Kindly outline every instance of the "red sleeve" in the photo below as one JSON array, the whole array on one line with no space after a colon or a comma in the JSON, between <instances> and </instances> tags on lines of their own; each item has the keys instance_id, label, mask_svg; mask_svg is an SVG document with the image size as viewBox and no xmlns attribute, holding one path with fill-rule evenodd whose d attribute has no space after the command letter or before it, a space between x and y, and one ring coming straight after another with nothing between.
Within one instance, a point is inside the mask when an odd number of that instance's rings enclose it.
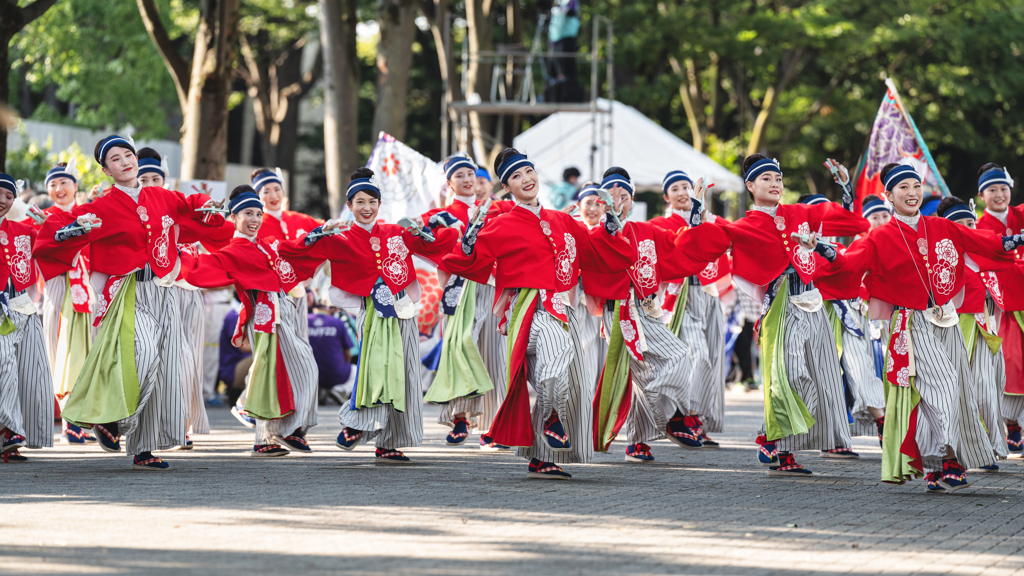
<instances>
[{"instance_id":1,"label":"red sleeve","mask_svg":"<svg viewBox=\"0 0 1024 576\"><path fill-rule=\"evenodd\" d=\"M878 263L878 257L872 236L870 234L852 243L842 256L843 258L841 265L843 273L853 277L861 278L867 272L871 270L874 265ZM834 268L829 267L830 271Z\"/></svg>"},{"instance_id":2,"label":"red sleeve","mask_svg":"<svg viewBox=\"0 0 1024 576\"><path fill-rule=\"evenodd\" d=\"M105 232L113 229L115 223L105 223L100 228L96 228L87 233L59 242L55 240L55 232L68 225L74 223L78 216L88 213L88 210L82 210L90 204L75 207L71 212L63 212L59 214L52 214L44 223L38 232L36 241L33 248L34 255L69 267L73 265L76 256L92 242L110 234L110 232Z\"/></svg>"},{"instance_id":3,"label":"red sleeve","mask_svg":"<svg viewBox=\"0 0 1024 576\"><path fill-rule=\"evenodd\" d=\"M306 246L303 239L288 241L281 241L278 247L279 255L291 264L297 275L302 281L312 278L323 263L328 260L331 252L332 243L341 241L339 237L329 236L320 239L310 246ZM341 253L348 252L342 248Z\"/></svg>"},{"instance_id":4,"label":"red sleeve","mask_svg":"<svg viewBox=\"0 0 1024 576\"><path fill-rule=\"evenodd\" d=\"M1005 250L1002 243L1002 237L991 231L972 229L953 223L950 227L958 237L957 244L970 255L982 270L990 271L1007 270L1015 266L1014 252Z\"/></svg>"},{"instance_id":5,"label":"red sleeve","mask_svg":"<svg viewBox=\"0 0 1024 576\"><path fill-rule=\"evenodd\" d=\"M626 271L632 263L633 255L633 248L621 233L612 236L608 234L603 225L599 225L589 230L581 223L566 215L568 226L577 243L580 260L580 269L596 272L607 273L616 273Z\"/></svg>"},{"instance_id":6,"label":"red sleeve","mask_svg":"<svg viewBox=\"0 0 1024 576\"><path fill-rule=\"evenodd\" d=\"M479 233L472 253L467 256L463 252L460 244L455 244L442 258L443 265L452 273L469 279L480 284L487 283L492 273L494 264L500 254L495 254L494 246L501 246L499 227L485 224Z\"/></svg>"},{"instance_id":7,"label":"red sleeve","mask_svg":"<svg viewBox=\"0 0 1024 576\"><path fill-rule=\"evenodd\" d=\"M437 230L433 231L435 238L434 242L427 242L422 238L412 234L407 230L403 230L402 236L404 241L409 248L411 252L428 258L433 261L440 261L442 257L451 252L455 244L459 237L458 231L451 228L440 228Z\"/></svg>"},{"instance_id":8,"label":"red sleeve","mask_svg":"<svg viewBox=\"0 0 1024 576\"><path fill-rule=\"evenodd\" d=\"M222 261L224 254L202 254L195 258L189 258L189 266L185 268L186 260L181 259L183 266L181 272L187 282L192 285L201 288L219 288L231 285L235 282L226 271Z\"/></svg>"},{"instance_id":9,"label":"red sleeve","mask_svg":"<svg viewBox=\"0 0 1024 576\"><path fill-rule=\"evenodd\" d=\"M234 236L235 226L230 222L226 222L221 226L212 228L209 234L204 238L200 240L201 244L211 253L219 251L228 245Z\"/></svg>"},{"instance_id":10,"label":"red sleeve","mask_svg":"<svg viewBox=\"0 0 1024 576\"><path fill-rule=\"evenodd\" d=\"M821 227L823 236L852 236L863 233L869 230L870 224L865 218L850 211L837 204L831 203L808 206L808 215L807 220L812 232L816 232Z\"/></svg>"},{"instance_id":11,"label":"red sleeve","mask_svg":"<svg viewBox=\"0 0 1024 576\"><path fill-rule=\"evenodd\" d=\"M210 199L206 194L197 193L186 196L176 191L179 201L179 219L190 219L212 228L222 226L225 222L224 217L218 213L197 212L196 210L203 207Z\"/></svg>"}]
</instances>

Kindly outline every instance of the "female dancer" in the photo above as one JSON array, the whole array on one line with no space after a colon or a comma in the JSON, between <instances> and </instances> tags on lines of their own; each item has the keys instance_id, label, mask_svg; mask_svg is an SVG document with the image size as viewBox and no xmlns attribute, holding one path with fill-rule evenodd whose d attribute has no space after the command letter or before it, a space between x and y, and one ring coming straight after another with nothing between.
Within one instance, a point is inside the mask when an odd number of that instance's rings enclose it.
<instances>
[{"instance_id":1,"label":"female dancer","mask_svg":"<svg viewBox=\"0 0 1024 576\"><path fill-rule=\"evenodd\" d=\"M585 381L596 383L604 364L608 346L607 342L602 336L602 319L600 315L595 316L590 314L587 309L587 300L581 276L577 286L579 297L576 314L580 329L580 338L585 360L584 365ZM601 220L605 214L604 204L599 201L598 191L599 185L592 182L586 182L581 188L576 197L576 206L579 212L580 221L590 230L601 224Z\"/></svg>"},{"instance_id":2,"label":"female dancer","mask_svg":"<svg viewBox=\"0 0 1024 576\"><path fill-rule=\"evenodd\" d=\"M457 238L457 231L440 227L431 234L421 230L414 234L398 225L377 223L381 196L379 188L371 181L374 171L362 167L354 172L347 193L347 203L355 218L355 225L348 229L334 219L315 229L301 241L281 244L281 254L295 266L301 277L312 277L325 261L331 262L332 275L330 293L332 303L341 309L359 306L360 353L355 387L350 401L342 406L339 415L343 429L336 441L342 450L350 450L363 441L376 438L376 463L406 463L410 461L398 448L421 445L423 435L419 337L414 303L419 299L419 289L411 254L437 258L450 251Z\"/></svg>"},{"instance_id":3,"label":"female dancer","mask_svg":"<svg viewBox=\"0 0 1024 576\"><path fill-rule=\"evenodd\" d=\"M562 295L576 287L580 268L610 273L626 271L630 264L632 249L620 234L614 220L606 222L605 230L588 230L567 214L542 208L537 200L538 178L530 160L511 147L500 152L495 161L495 170L504 188L517 202L511 210L491 219L483 228L471 227L464 236L461 248L443 258L450 271L480 283L486 281L497 262L496 283L497 298L493 309L504 318L503 325L508 335L509 391L488 434L497 444L520 447L519 455L530 460L528 478L570 479L554 462L587 462L592 458L591 414L592 389L585 379L575 304ZM537 402L531 419L527 386L528 379L537 391Z\"/></svg>"},{"instance_id":4,"label":"female dancer","mask_svg":"<svg viewBox=\"0 0 1024 576\"><path fill-rule=\"evenodd\" d=\"M926 491L933 492L951 491L968 486L965 469L991 464L993 452L979 418L968 354L953 300L965 285L965 261L986 262L985 267L1012 267L1013 256L1008 253L1024 242L1020 235L1001 239L993 233L972 230L941 217L921 217L922 179L910 165L888 164L880 173L887 197L895 209L894 220L874 230L845 253L849 270L855 272L870 271L871 316L878 318L892 315L885 375L887 407L883 443L882 481L900 484L927 471Z\"/></svg>"},{"instance_id":5,"label":"female dancer","mask_svg":"<svg viewBox=\"0 0 1024 576\"><path fill-rule=\"evenodd\" d=\"M308 321L297 301L306 297L294 269L277 251L278 242L258 238L258 232L263 223L263 204L251 186L244 185L235 188L230 195L229 209L236 229L235 236L228 245L216 253L200 255L192 259L193 265L183 272L188 283L202 288L218 288L234 285L243 305L231 344L239 347L248 341L253 351L253 362L246 379L245 413L256 419L255 444L250 455L256 457L273 457L286 455L290 452L280 444L300 453L311 453L304 436L317 422L317 367L309 342L301 336Z\"/></svg>"},{"instance_id":6,"label":"female dancer","mask_svg":"<svg viewBox=\"0 0 1024 576\"><path fill-rule=\"evenodd\" d=\"M256 190L265 206L263 225L260 230L260 239L273 237L282 241L300 239L311 230L321 225L322 221L302 213L285 209L286 201L281 174L263 167L253 170L251 177L252 187Z\"/></svg>"}]
</instances>

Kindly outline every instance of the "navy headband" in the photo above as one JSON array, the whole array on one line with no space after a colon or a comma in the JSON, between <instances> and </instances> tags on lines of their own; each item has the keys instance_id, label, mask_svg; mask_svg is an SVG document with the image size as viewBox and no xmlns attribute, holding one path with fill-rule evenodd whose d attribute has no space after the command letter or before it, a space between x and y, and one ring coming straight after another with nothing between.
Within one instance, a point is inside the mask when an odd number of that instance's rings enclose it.
<instances>
[{"instance_id":1,"label":"navy headband","mask_svg":"<svg viewBox=\"0 0 1024 576\"><path fill-rule=\"evenodd\" d=\"M820 194L812 194L800 201L801 204L810 205L815 205L822 204L830 202L826 197Z\"/></svg>"},{"instance_id":2,"label":"navy headband","mask_svg":"<svg viewBox=\"0 0 1024 576\"><path fill-rule=\"evenodd\" d=\"M525 167L531 167L535 166L529 161L525 155L521 154L513 154L504 160L498 169L498 175L502 184L506 184L510 176L519 169Z\"/></svg>"},{"instance_id":3,"label":"navy headband","mask_svg":"<svg viewBox=\"0 0 1024 576\"><path fill-rule=\"evenodd\" d=\"M282 181L275 172L268 171L257 174L252 180L252 186L258 194L265 185L272 183L276 183L284 188Z\"/></svg>"},{"instance_id":4,"label":"navy headband","mask_svg":"<svg viewBox=\"0 0 1024 576\"><path fill-rule=\"evenodd\" d=\"M9 175L4 173L0 173L0 188L9 190L12 194L17 195L18 193L17 189L17 185L14 179Z\"/></svg>"},{"instance_id":5,"label":"navy headband","mask_svg":"<svg viewBox=\"0 0 1024 576\"><path fill-rule=\"evenodd\" d=\"M142 176L144 174L151 173L158 174L165 178L168 177L158 160L154 158L141 158L139 162L138 176Z\"/></svg>"},{"instance_id":6,"label":"navy headband","mask_svg":"<svg viewBox=\"0 0 1024 576\"><path fill-rule=\"evenodd\" d=\"M245 191L240 193L230 200L229 204L229 208L232 214L237 214L247 208L254 207L262 210L264 209L264 205L256 193L249 191Z\"/></svg>"},{"instance_id":7,"label":"navy headband","mask_svg":"<svg viewBox=\"0 0 1024 576\"><path fill-rule=\"evenodd\" d=\"M602 180L600 187L603 190L608 190L617 185L627 190L632 197L635 190L631 181L627 178L619 174L611 174Z\"/></svg>"},{"instance_id":8,"label":"navy headband","mask_svg":"<svg viewBox=\"0 0 1024 576\"><path fill-rule=\"evenodd\" d=\"M356 178L350 183L347 190L347 200L351 200L357 193L361 191L365 192L379 200L381 198L381 194L378 188L373 184L369 178Z\"/></svg>"},{"instance_id":9,"label":"navy headband","mask_svg":"<svg viewBox=\"0 0 1024 576\"><path fill-rule=\"evenodd\" d=\"M115 147L120 147L130 150L134 155L136 152L134 145L124 138L114 135L112 135L102 140L96 155L96 160L101 166L105 167L105 160L106 156L111 149Z\"/></svg>"},{"instance_id":10,"label":"navy headband","mask_svg":"<svg viewBox=\"0 0 1024 576\"><path fill-rule=\"evenodd\" d=\"M663 180L663 192L667 193L670 186L676 182L685 181L693 185L692 179L684 172L680 170L676 170L668 173Z\"/></svg>"},{"instance_id":11,"label":"navy headband","mask_svg":"<svg viewBox=\"0 0 1024 576\"><path fill-rule=\"evenodd\" d=\"M446 163L445 168L446 178L450 181L454 174L454 173L461 168L468 168L475 173L477 169L477 167L473 161L466 157L458 156L450 158Z\"/></svg>"},{"instance_id":12,"label":"navy headband","mask_svg":"<svg viewBox=\"0 0 1024 576\"><path fill-rule=\"evenodd\" d=\"M485 178L488 182L492 181L490 173L486 169L482 168L476 168L475 173L476 177L481 178Z\"/></svg>"},{"instance_id":13,"label":"navy headband","mask_svg":"<svg viewBox=\"0 0 1024 576\"><path fill-rule=\"evenodd\" d=\"M898 165L888 172L884 180L883 184L886 190L890 191L900 182L906 179L915 179L921 182L921 177L912 166L906 165Z\"/></svg>"},{"instance_id":14,"label":"navy headband","mask_svg":"<svg viewBox=\"0 0 1024 576\"><path fill-rule=\"evenodd\" d=\"M979 177L978 186L978 192L981 193L989 186L997 184L1004 184L1011 188L1012 188L1014 184L1013 180L1004 167L1002 170L996 169L992 169L984 173Z\"/></svg>"},{"instance_id":15,"label":"navy headband","mask_svg":"<svg viewBox=\"0 0 1024 576\"><path fill-rule=\"evenodd\" d=\"M68 171L67 167L61 166L56 166L48 170L45 180L44 185L48 185L49 182L57 178L67 178L76 183L77 183L77 177Z\"/></svg>"},{"instance_id":16,"label":"navy headband","mask_svg":"<svg viewBox=\"0 0 1024 576\"><path fill-rule=\"evenodd\" d=\"M597 185L592 184L585 186L576 194L575 199L578 203L580 201L585 197L594 195L595 197L598 193L599 188Z\"/></svg>"},{"instance_id":17,"label":"navy headband","mask_svg":"<svg viewBox=\"0 0 1024 576\"><path fill-rule=\"evenodd\" d=\"M920 210L921 214L925 216L931 216L937 214L938 205L941 201L941 197L934 195L925 197L921 203Z\"/></svg>"},{"instance_id":18,"label":"navy headband","mask_svg":"<svg viewBox=\"0 0 1024 576\"><path fill-rule=\"evenodd\" d=\"M776 172L782 175L781 167L775 159L764 158L754 163L746 173L744 177L745 182L752 182L760 175L767 172Z\"/></svg>"},{"instance_id":19,"label":"navy headband","mask_svg":"<svg viewBox=\"0 0 1024 576\"><path fill-rule=\"evenodd\" d=\"M969 205L965 204L958 204L947 210L943 217L951 221L954 221L967 218L977 220L977 215Z\"/></svg>"},{"instance_id":20,"label":"navy headband","mask_svg":"<svg viewBox=\"0 0 1024 576\"><path fill-rule=\"evenodd\" d=\"M865 218L877 213L888 212L888 210L885 206L884 202L880 200L871 200L864 203L862 207L862 216Z\"/></svg>"}]
</instances>

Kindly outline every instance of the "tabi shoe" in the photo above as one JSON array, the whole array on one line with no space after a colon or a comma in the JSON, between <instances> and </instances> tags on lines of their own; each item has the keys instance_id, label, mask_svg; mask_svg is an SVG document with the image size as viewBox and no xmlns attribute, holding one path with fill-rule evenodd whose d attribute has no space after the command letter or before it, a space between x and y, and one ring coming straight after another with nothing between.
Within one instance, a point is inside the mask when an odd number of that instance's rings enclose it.
<instances>
[{"instance_id":1,"label":"tabi shoe","mask_svg":"<svg viewBox=\"0 0 1024 576\"><path fill-rule=\"evenodd\" d=\"M556 452L563 452L571 450L571 444L568 436L565 432L563 426L558 417L557 413L553 412L544 426L544 433L545 439L550 449Z\"/></svg>"},{"instance_id":2,"label":"tabi shoe","mask_svg":"<svg viewBox=\"0 0 1024 576\"><path fill-rule=\"evenodd\" d=\"M29 459L21 454L18 450L12 450L12 451L3 453L2 458L3 463L24 463L29 461Z\"/></svg>"},{"instance_id":3,"label":"tabi shoe","mask_svg":"<svg viewBox=\"0 0 1024 576\"><path fill-rule=\"evenodd\" d=\"M252 457L262 458L279 457L288 455L290 451L277 444L267 444L265 445L254 445L253 450L248 454Z\"/></svg>"},{"instance_id":4,"label":"tabi shoe","mask_svg":"<svg viewBox=\"0 0 1024 576\"><path fill-rule=\"evenodd\" d=\"M702 431L699 439L702 444L703 448L720 448L720 443L711 439Z\"/></svg>"},{"instance_id":5,"label":"tabi shoe","mask_svg":"<svg viewBox=\"0 0 1024 576\"><path fill-rule=\"evenodd\" d=\"M2 453L5 454L16 451L21 448L23 448L25 444L25 440L24 436L9 433L2 445Z\"/></svg>"},{"instance_id":6,"label":"tabi shoe","mask_svg":"<svg viewBox=\"0 0 1024 576\"><path fill-rule=\"evenodd\" d=\"M704 447L699 438L699 433L694 429L698 428L696 419L691 416L679 416L677 415L669 420L666 426L666 438L684 449L698 449Z\"/></svg>"},{"instance_id":7,"label":"tabi shoe","mask_svg":"<svg viewBox=\"0 0 1024 576\"><path fill-rule=\"evenodd\" d=\"M151 452L143 452L133 457L132 469L143 470L166 470L170 468L169 464L157 457L153 456Z\"/></svg>"},{"instance_id":8,"label":"tabi shoe","mask_svg":"<svg viewBox=\"0 0 1024 576\"><path fill-rule=\"evenodd\" d=\"M479 441L481 450L486 451L509 451L510 447L504 445L498 444L493 441L493 438L486 434L482 434Z\"/></svg>"},{"instance_id":9,"label":"tabi shoe","mask_svg":"<svg viewBox=\"0 0 1024 576\"><path fill-rule=\"evenodd\" d=\"M650 447L642 442L637 444L629 445L626 449L625 461L630 462L636 462L640 463L653 462L655 459L650 451Z\"/></svg>"},{"instance_id":10,"label":"tabi shoe","mask_svg":"<svg viewBox=\"0 0 1024 576\"><path fill-rule=\"evenodd\" d=\"M353 450L361 438L363 434L362 432L345 426L337 438L336 445L343 450L349 451Z\"/></svg>"},{"instance_id":11,"label":"tabi shoe","mask_svg":"<svg viewBox=\"0 0 1024 576\"><path fill-rule=\"evenodd\" d=\"M189 451L194 448L194 444L191 440L187 434L186 436L186 442L183 444L172 449L172 450Z\"/></svg>"},{"instance_id":12,"label":"tabi shoe","mask_svg":"<svg viewBox=\"0 0 1024 576\"><path fill-rule=\"evenodd\" d=\"M970 486L966 476L966 472L956 459L943 460L943 467L941 483L948 491L952 492Z\"/></svg>"},{"instance_id":13,"label":"tabi shoe","mask_svg":"<svg viewBox=\"0 0 1024 576\"><path fill-rule=\"evenodd\" d=\"M301 454L310 454L312 451L304 437L300 435L301 431L297 429L290 435L279 438L282 444L287 448Z\"/></svg>"},{"instance_id":14,"label":"tabi shoe","mask_svg":"<svg viewBox=\"0 0 1024 576\"><path fill-rule=\"evenodd\" d=\"M991 464L970 469L969 471L973 473L997 473L1001 470L998 465L994 463Z\"/></svg>"},{"instance_id":15,"label":"tabi shoe","mask_svg":"<svg viewBox=\"0 0 1024 576\"><path fill-rule=\"evenodd\" d=\"M248 415L237 405L234 405L230 410L231 414L244 426L248 428L255 428L256 424L255 419Z\"/></svg>"},{"instance_id":16,"label":"tabi shoe","mask_svg":"<svg viewBox=\"0 0 1024 576\"><path fill-rule=\"evenodd\" d=\"M406 464L411 463L411 460L398 450L392 450L377 448L375 455L375 462L385 464Z\"/></svg>"},{"instance_id":17,"label":"tabi shoe","mask_svg":"<svg viewBox=\"0 0 1024 576\"><path fill-rule=\"evenodd\" d=\"M875 419L876 426L878 431L878 438L880 446L883 446L883 434L884 428L885 418L883 415L882 417Z\"/></svg>"},{"instance_id":18,"label":"tabi shoe","mask_svg":"<svg viewBox=\"0 0 1024 576\"><path fill-rule=\"evenodd\" d=\"M104 451L117 453L121 451L120 439L120 435L117 431L116 424L110 425L103 425L97 424L94 428L99 445ZM107 429L109 426L113 429Z\"/></svg>"},{"instance_id":19,"label":"tabi shoe","mask_svg":"<svg viewBox=\"0 0 1024 576\"><path fill-rule=\"evenodd\" d=\"M571 475L563 471L560 467L553 463L549 462L543 462L534 458L529 462L527 479L567 480L571 479Z\"/></svg>"},{"instance_id":20,"label":"tabi shoe","mask_svg":"<svg viewBox=\"0 0 1024 576\"><path fill-rule=\"evenodd\" d=\"M758 461L762 466L771 466L779 464L778 450L775 442L767 440L766 436L758 436L756 442L759 446L758 457L757 455Z\"/></svg>"},{"instance_id":21,"label":"tabi shoe","mask_svg":"<svg viewBox=\"0 0 1024 576\"><path fill-rule=\"evenodd\" d=\"M1008 450L1011 454L1011 457L1018 457L1024 453L1024 441L1022 441L1022 427L1018 424L1007 424L1007 442Z\"/></svg>"},{"instance_id":22,"label":"tabi shoe","mask_svg":"<svg viewBox=\"0 0 1024 576\"><path fill-rule=\"evenodd\" d=\"M779 455L778 465L770 466L767 474L770 476L811 476L812 472L796 462L793 454L788 453Z\"/></svg>"},{"instance_id":23,"label":"tabi shoe","mask_svg":"<svg viewBox=\"0 0 1024 576\"><path fill-rule=\"evenodd\" d=\"M89 442L96 442L96 438L90 435L79 426L69 423L65 423L65 427L62 429L61 440L61 444L70 445L83 445Z\"/></svg>"},{"instance_id":24,"label":"tabi shoe","mask_svg":"<svg viewBox=\"0 0 1024 576\"><path fill-rule=\"evenodd\" d=\"M822 458L826 458L844 460L855 460L860 458L859 454L846 447L839 447L829 450L822 450L820 454Z\"/></svg>"},{"instance_id":25,"label":"tabi shoe","mask_svg":"<svg viewBox=\"0 0 1024 576\"><path fill-rule=\"evenodd\" d=\"M465 444L468 439L468 421L464 418L456 418L454 422L453 428L446 437L447 446L460 446Z\"/></svg>"},{"instance_id":26,"label":"tabi shoe","mask_svg":"<svg viewBox=\"0 0 1024 576\"><path fill-rule=\"evenodd\" d=\"M940 472L930 472L925 476L926 484L926 493L943 494L948 493L948 491L941 481L942 473Z\"/></svg>"}]
</instances>

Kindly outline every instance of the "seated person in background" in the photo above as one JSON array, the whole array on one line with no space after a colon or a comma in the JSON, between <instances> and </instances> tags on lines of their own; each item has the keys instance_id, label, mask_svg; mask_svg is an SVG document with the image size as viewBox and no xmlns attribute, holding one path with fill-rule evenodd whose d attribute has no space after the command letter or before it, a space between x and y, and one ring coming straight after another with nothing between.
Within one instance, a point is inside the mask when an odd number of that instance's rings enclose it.
<instances>
[{"instance_id":1,"label":"seated person in background","mask_svg":"<svg viewBox=\"0 0 1024 576\"><path fill-rule=\"evenodd\" d=\"M352 366L350 350L354 347L349 332L342 320L327 314L319 307L313 292L307 290L306 296L309 310L308 319L309 342L319 370L319 395L321 404L326 404L329 399L342 405L351 395L356 373Z\"/></svg>"}]
</instances>

